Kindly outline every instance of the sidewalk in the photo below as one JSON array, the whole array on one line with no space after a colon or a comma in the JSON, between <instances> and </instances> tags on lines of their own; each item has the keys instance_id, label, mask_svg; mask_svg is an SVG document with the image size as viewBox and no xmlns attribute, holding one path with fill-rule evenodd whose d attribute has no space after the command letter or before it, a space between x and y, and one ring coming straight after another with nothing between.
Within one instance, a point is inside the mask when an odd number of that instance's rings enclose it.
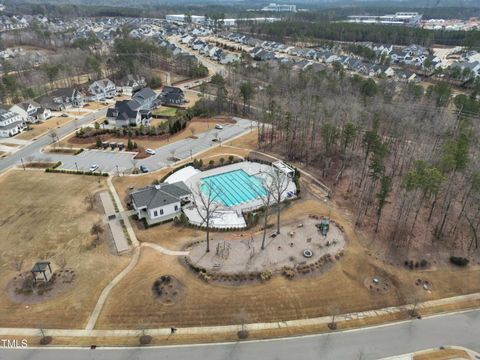
<instances>
[{"instance_id":1,"label":"sidewalk","mask_svg":"<svg viewBox=\"0 0 480 360\"><path fill-rule=\"evenodd\" d=\"M113 196L115 202L117 206L121 217L124 222L128 235L132 243L132 246L135 248L139 247L139 242L132 227L129 219L127 215L125 215L129 213L124 210L124 209L121 201L112 183L111 177L108 177L107 182L109 189L111 192Z\"/></svg>"},{"instance_id":2,"label":"sidewalk","mask_svg":"<svg viewBox=\"0 0 480 360\"><path fill-rule=\"evenodd\" d=\"M103 291L85 329L44 329L45 335L56 337L120 337L139 336L142 330L93 330L94 326L109 292L137 263L140 253L139 249L135 249L134 256L129 264ZM292 320L281 322L258 323L230 325L178 328L176 333L184 335L212 334L225 333L234 333L243 329L250 331L261 330L272 330L282 328L291 328L315 325L325 325L331 322L332 316L324 316L315 318ZM411 309L412 305L405 305L397 307L391 307L361 312L344 314L336 316L337 322L347 321L355 319L362 319L401 312ZM417 309L427 308L433 306L449 304L465 300L480 300L480 293L471 294L442 299L423 302L417 305ZM5 336L9 335L18 336L39 336L39 329L33 328L0 328L0 336ZM169 335L171 332L171 328L160 328L156 329L144 329L150 336L162 335Z\"/></svg>"}]
</instances>

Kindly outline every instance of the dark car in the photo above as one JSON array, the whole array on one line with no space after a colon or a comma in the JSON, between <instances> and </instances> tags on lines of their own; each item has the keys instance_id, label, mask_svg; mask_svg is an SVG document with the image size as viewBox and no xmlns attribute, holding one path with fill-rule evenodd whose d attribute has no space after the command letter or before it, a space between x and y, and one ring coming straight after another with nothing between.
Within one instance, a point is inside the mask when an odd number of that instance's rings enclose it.
<instances>
[{"instance_id":1,"label":"dark car","mask_svg":"<svg viewBox=\"0 0 480 360\"><path fill-rule=\"evenodd\" d=\"M140 171L143 173L148 173L149 171L148 167L144 166L146 165L141 165L140 167Z\"/></svg>"}]
</instances>

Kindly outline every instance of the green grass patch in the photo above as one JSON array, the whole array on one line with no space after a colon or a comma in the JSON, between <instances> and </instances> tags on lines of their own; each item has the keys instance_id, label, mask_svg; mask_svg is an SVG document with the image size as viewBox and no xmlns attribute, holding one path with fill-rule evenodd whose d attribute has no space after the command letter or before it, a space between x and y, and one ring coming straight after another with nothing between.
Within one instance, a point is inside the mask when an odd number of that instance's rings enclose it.
<instances>
[{"instance_id":1,"label":"green grass patch","mask_svg":"<svg viewBox=\"0 0 480 360\"><path fill-rule=\"evenodd\" d=\"M171 117L176 115L177 111L177 109L176 108L166 107L161 107L161 108L154 110L153 113L154 115L165 116Z\"/></svg>"}]
</instances>

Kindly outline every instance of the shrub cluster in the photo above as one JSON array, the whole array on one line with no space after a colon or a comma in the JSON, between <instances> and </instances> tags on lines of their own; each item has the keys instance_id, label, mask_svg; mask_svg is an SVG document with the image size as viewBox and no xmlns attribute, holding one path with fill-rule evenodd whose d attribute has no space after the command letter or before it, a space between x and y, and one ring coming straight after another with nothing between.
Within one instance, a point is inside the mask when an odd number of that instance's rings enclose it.
<instances>
[{"instance_id":1,"label":"shrub cluster","mask_svg":"<svg viewBox=\"0 0 480 360\"><path fill-rule=\"evenodd\" d=\"M469 264L469 260L467 258L463 257L450 256L450 262L456 266L465 267Z\"/></svg>"},{"instance_id":2,"label":"shrub cluster","mask_svg":"<svg viewBox=\"0 0 480 360\"><path fill-rule=\"evenodd\" d=\"M423 269L427 267L428 267L429 264L427 260L423 259L419 261L407 260L406 259L404 263L405 267L406 267L412 270L415 269Z\"/></svg>"},{"instance_id":3,"label":"shrub cluster","mask_svg":"<svg viewBox=\"0 0 480 360\"><path fill-rule=\"evenodd\" d=\"M82 171L70 170L62 169L49 168L45 169L45 172L52 173L58 173L67 174L80 175L99 176L108 177L109 175L108 173L104 173L87 171Z\"/></svg>"}]
</instances>

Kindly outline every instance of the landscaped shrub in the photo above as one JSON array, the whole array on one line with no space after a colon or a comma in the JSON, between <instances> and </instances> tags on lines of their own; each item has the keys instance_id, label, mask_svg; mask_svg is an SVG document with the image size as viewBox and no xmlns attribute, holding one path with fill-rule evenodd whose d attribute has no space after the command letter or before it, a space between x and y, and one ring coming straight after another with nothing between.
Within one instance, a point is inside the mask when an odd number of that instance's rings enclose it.
<instances>
[{"instance_id":1,"label":"landscaped shrub","mask_svg":"<svg viewBox=\"0 0 480 360\"><path fill-rule=\"evenodd\" d=\"M293 279L295 277L296 271L291 267L285 266L282 271L282 274L288 279ZM314 265L313 263L312 265Z\"/></svg>"},{"instance_id":2,"label":"landscaped shrub","mask_svg":"<svg viewBox=\"0 0 480 360\"><path fill-rule=\"evenodd\" d=\"M462 267L466 267L468 265L469 261L467 258L463 257L450 256L450 262L454 264L455 265Z\"/></svg>"},{"instance_id":3,"label":"landscaped shrub","mask_svg":"<svg viewBox=\"0 0 480 360\"><path fill-rule=\"evenodd\" d=\"M272 272L269 270L265 270L261 272L259 276L262 281L266 281L271 279L272 275Z\"/></svg>"}]
</instances>

